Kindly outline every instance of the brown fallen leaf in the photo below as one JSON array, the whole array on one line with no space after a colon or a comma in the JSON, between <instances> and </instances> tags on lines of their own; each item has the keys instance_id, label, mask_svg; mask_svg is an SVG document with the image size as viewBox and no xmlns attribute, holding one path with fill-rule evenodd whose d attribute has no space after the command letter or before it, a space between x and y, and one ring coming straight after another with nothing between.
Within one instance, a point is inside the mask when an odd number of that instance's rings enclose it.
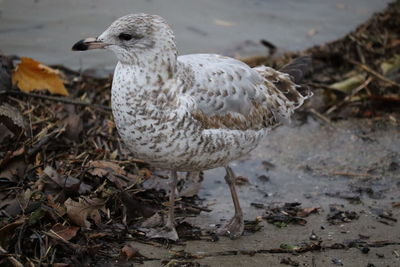
<instances>
[{"instance_id":1,"label":"brown fallen leaf","mask_svg":"<svg viewBox=\"0 0 400 267\"><path fill-rule=\"evenodd\" d=\"M400 207L400 202L392 202L392 207Z\"/></svg>"},{"instance_id":2,"label":"brown fallen leaf","mask_svg":"<svg viewBox=\"0 0 400 267\"><path fill-rule=\"evenodd\" d=\"M65 201L64 204L67 210L67 214L71 221L76 224L85 228L90 229L91 223L87 220L89 216L89 218L93 220L96 224L100 224L101 220L101 215L100 217L99 209L106 213L105 206L105 201L101 199L96 198L92 199L81 197L78 202L74 201L70 198Z\"/></svg>"},{"instance_id":3,"label":"brown fallen leaf","mask_svg":"<svg viewBox=\"0 0 400 267\"><path fill-rule=\"evenodd\" d=\"M100 238L107 236L109 236L112 234L108 233L101 232L97 233L94 233L88 234L89 239L93 239Z\"/></svg>"},{"instance_id":4,"label":"brown fallen leaf","mask_svg":"<svg viewBox=\"0 0 400 267\"><path fill-rule=\"evenodd\" d=\"M306 217L313 213L319 212L318 211L319 207L314 207L310 208L305 208L297 212L297 216L300 217Z\"/></svg>"},{"instance_id":5,"label":"brown fallen leaf","mask_svg":"<svg viewBox=\"0 0 400 267\"><path fill-rule=\"evenodd\" d=\"M81 118L82 117L77 114L73 113L74 114L70 114L64 121L64 122L66 126L65 136L71 140L75 141L79 140L80 135L83 129L83 123Z\"/></svg>"},{"instance_id":6,"label":"brown fallen leaf","mask_svg":"<svg viewBox=\"0 0 400 267\"><path fill-rule=\"evenodd\" d=\"M43 172L46 176L42 176L43 178L48 177L50 178L53 183L62 188L65 188L71 190L78 190L79 193L82 194L91 190L92 186L86 184L81 182L79 179L69 176L59 174L55 169L50 166L46 166L46 167ZM52 182L44 180L42 182L47 183Z\"/></svg>"},{"instance_id":7,"label":"brown fallen leaf","mask_svg":"<svg viewBox=\"0 0 400 267\"><path fill-rule=\"evenodd\" d=\"M128 242L121 250L121 258L125 260L129 260L135 257L138 257L142 256L137 248L133 247L133 245L129 243Z\"/></svg>"},{"instance_id":8,"label":"brown fallen leaf","mask_svg":"<svg viewBox=\"0 0 400 267\"><path fill-rule=\"evenodd\" d=\"M148 169L147 168L143 168L139 170L139 174L145 177L146 179L152 176L152 172Z\"/></svg>"},{"instance_id":9,"label":"brown fallen leaf","mask_svg":"<svg viewBox=\"0 0 400 267\"><path fill-rule=\"evenodd\" d=\"M20 181L24 176L25 171L27 167L27 165L23 157L19 157L14 159L13 159L3 167L4 166L0 166L0 178L5 178L11 181L16 182Z\"/></svg>"},{"instance_id":10,"label":"brown fallen leaf","mask_svg":"<svg viewBox=\"0 0 400 267\"><path fill-rule=\"evenodd\" d=\"M68 241L69 240L76 236L77 233L80 228L80 227L75 226L71 226L63 225L59 223L57 223L50 229L54 232L59 236Z\"/></svg>"},{"instance_id":11,"label":"brown fallen leaf","mask_svg":"<svg viewBox=\"0 0 400 267\"><path fill-rule=\"evenodd\" d=\"M101 177L105 177L115 184L117 188L121 189L125 187L129 184L136 184L139 180L139 176L128 173L117 164L112 162L98 160L100 161L92 161L88 163L88 167L92 168L88 172L93 175Z\"/></svg>"},{"instance_id":12,"label":"brown fallen leaf","mask_svg":"<svg viewBox=\"0 0 400 267\"><path fill-rule=\"evenodd\" d=\"M39 62L27 57L21 57L21 61L12 72L12 83L14 86L18 86L20 90L26 92L30 92L36 90L47 90L51 93L66 96L68 95L68 92L64 85L62 80L60 77L60 72L45 65Z\"/></svg>"},{"instance_id":13,"label":"brown fallen leaf","mask_svg":"<svg viewBox=\"0 0 400 267\"><path fill-rule=\"evenodd\" d=\"M55 201L55 197L53 195L49 194L48 196L47 194L47 205L53 208L53 210L57 215L61 217L65 215L66 214L66 210L65 206L61 203Z\"/></svg>"},{"instance_id":14,"label":"brown fallen leaf","mask_svg":"<svg viewBox=\"0 0 400 267\"><path fill-rule=\"evenodd\" d=\"M0 106L0 125L2 124L10 131L11 131L14 136L17 136L22 133L25 129L25 124L24 119L19 109L10 105L6 103L5 103L1 105ZM2 142L3 138L2 137L3 134L0 134L0 141Z\"/></svg>"},{"instance_id":15,"label":"brown fallen leaf","mask_svg":"<svg viewBox=\"0 0 400 267\"><path fill-rule=\"evenodd\" d=\"M139 198L135 197L135 194L130 194L125 191L124 191L120 193L121 201L125 208L124 211L124 215L125 213L127 223L130 223L131 221L136 219L140 217L148 218L152 216L155 212L149 204L149 203L145 202Z\"/></svg>"}]
</instances>

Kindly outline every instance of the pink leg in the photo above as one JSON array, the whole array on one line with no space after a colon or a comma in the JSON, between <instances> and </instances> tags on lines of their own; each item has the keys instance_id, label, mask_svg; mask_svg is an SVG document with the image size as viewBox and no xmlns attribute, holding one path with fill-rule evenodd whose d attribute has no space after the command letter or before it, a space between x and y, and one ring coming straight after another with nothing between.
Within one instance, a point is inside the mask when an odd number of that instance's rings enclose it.
<instances>
[{"instance_id":1,"label":"pink leg","mask_svg":"<svg viewBox=\"0 0 400 267\"><path fill-rule=\"evenodd\" d=\"M235 186L235 175L230 167L226 165L226 174L225 179L230 189L233 202L235 210L235 214L231 220L216 232L220 235L226 235L233 239L241 236L244 230L244 221L243 216Z\"/></svg>"}]
</instances>

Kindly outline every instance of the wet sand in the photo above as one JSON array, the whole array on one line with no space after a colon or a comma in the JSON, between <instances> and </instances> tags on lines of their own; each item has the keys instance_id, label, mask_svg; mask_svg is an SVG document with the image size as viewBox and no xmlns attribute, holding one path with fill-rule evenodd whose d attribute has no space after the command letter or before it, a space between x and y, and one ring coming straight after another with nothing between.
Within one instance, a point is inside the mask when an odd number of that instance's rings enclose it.
<instances>
[{"instance_id":1,"label":"wet sand","mask_svg":"<svg viewBox=\"0 0 400 267\"><path fill-rule=\"evenodd\" d=\"M245 215L245 220L253 220L258 216L265 216L265 209L255 209L250 203L270 204L276 202L300 202L304 208L311 207L320 207L319 213L313 214L306 218L307 224L303 226L290 224L286 227L279 228L263 220L261 231L252 234L248 233L236 240L221 238L218 242L202 241L187 241L184 245L160 248L135 242L132 244L144 255L157 260L146 261L143 266L160 266L160 261L170 259L172 250L183 250L196 257L192 261L211 266L278 266L283 258L289 257L303 266L336 266L331 261L342 262L343 266L382 266L399 266L400 259L396 253L400 253L400 229L397 222L381 219L375 212L380 209L393 212L393 218L400 220L400 208L392 208L392 202L399 201L400 155L400 139L393 136L398 136L400 128L400 115L392 115L387 117L373 120L365 119L352 119L328 125L311 119L303 125L277 128L246 160L236 161L233 165L238 175L242 175L249 179L249 183L238 187L238 192ZM215 224L220 224L234 214L228 188L223 181L223 171L218 169L206 172L199 196L205 199L204 204L209 204L212 211L186 220L202 229L215 230ZM367 254L357 247L301 253L273 253L259 252L252 256L244 255L250 251L261 251L280 247L281 244L297 245L311 242L310 237L314 232L323 245L348 244L349 240L359 240L367 237L364 242L393 241L394 245L371 247ZM333 225L326 220L332 204L342 205L343 210L355 211L360 217L350 222ZM356 201L345 200L346 197L360 199ZM257 178L264 174L269 180ZM264 166L273 166L268 169Z\"/></svg>"}]
</instances>

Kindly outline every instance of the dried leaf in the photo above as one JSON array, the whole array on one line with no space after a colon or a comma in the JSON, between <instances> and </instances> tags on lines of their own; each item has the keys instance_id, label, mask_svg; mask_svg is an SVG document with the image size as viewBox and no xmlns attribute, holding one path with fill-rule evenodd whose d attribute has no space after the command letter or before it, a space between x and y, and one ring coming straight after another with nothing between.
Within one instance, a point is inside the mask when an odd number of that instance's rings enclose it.
<instances>
[{"instance_id":1,"label":"dried leaf","mask_svg":"<svg viewBox=\"0 0 400 267\"><path fill-rule=\"evenodd\" d=\"M302 217L306 217L310 215L312 213L314 213L318 212L319 207L313 207L311 208L305 208L297 212L297 216Z\"/></svg>"},{"instance_id":2,"label":"dried leaf","mask_svg":"<svg viewBox=\"0 0 400 267\"><path fill-rule=\"evenodd\" d=\"M392 72L398 71L400 68L400 56L398 53L391 58L381 63L380 67L382 71L383 74L386 75Z\"/></svg>"},{"instance_id":3,"label":"dried leaf","mask_svg":"<svg viewBox=\"0 0 400 267\"><path fill-rule=\"evenodd\" d=\"M0 124L4 124L14 135L19 135L25 128L24 118L23 117L21 113L17 108L10 105L6 103L5 103L0 106Z\"/></svg>"},{"instance_id":4,"label":"dried leaf","mask_svg":"<svg viewBox=\"0 0 400 267\"><path fill-rule=\"evenodd\" d=\"M121 250L121 257L125 260L129 260L135 257L137 257L141 256L138 249L133 247L132 244L126 244Z\"/></svg>"},{"instance_id":5,"label":"dried leaf","mask_svg":"<svg viewBox=\"0 0 400 267\"><path fill-rule=\"evenodd\" d=\"M109 233L99 232L98 233L94 233L88 234L89 239L93 239L100 238L108 236L109 236L113 235Z\"/></svg>"},{"instance_id":6,"label":"dried leaf","mask_svg":"<svg viewBox=\"0 0 400 267\"><path fill-rule=\"evenodd\" d=\"M126 173L118 164L112 162L106 161L92 161L87 165L92 168L89 172L90 174L101 177L105 177L106 176L111 172L122 175Z\"/></svg>"},{"instance_id":7,"label":"dried leaf","mask_svg":"<svg viewBox=\"0 0 400 267\"><path fill-rule=\"evenodd\" d=\"M27 165L24 159L25 158L18 157L18 158L11 159L9 163L5 164L7 166L1 166L0 173L0 178L5 178L11 181L17 182L24 177L24 174L27 167ZM5 165L2 163L1 161L2 165Z\"/></svg>"},{"instance_id":8,"label":"dried leaf","mask_svg":"<svg viewBox=\"0 0 400 267\"><path fill-rule=\"evenodd\" d=\"M101 177L105 177L114 183L117 187L117 188L121 189L125 187L129 184L136 184L139 180L139 176L128 173L124 170L117 164L112 162L106 161L92 161L88 163L88 167L90 167L89 173L93 175Z\"/></svg>"},{"instance_id":9,"label":"dried leaf","mask_svg":"<svg viewBox=\"0 0 400 267\"><path fill-rule=\"evenodd\" d=\"M390 43L390 47L396 47L400 45L400 39L394 39L396 40L392 40Z\"/></svg>"},{"instance_id":10,"label":"dried leaf","mask_svg":"<svg viewBox=\"0 0 400 267\"><path fill-rule=\"evenodd\" d=\"M66 214L66 210L65 206L62 205L62 203L55 202L54 197L51 195L47 195L47 205L53 208L53 210L57 215L61 217L65 215Z\"/></svg>"},{"instance_id":11,"label":"dried leaf","mask_svg":"<svg viewBox=\"0 0 400 267\"><path fill-rule=\"evenodd\" d=\"M92 186L83 183L78 179L70 176L60 175L55 169L50 166L46 166L46 167L43 172L46 176L47 176L58 186L62 188L65 188L74 190L78 190L78 192L82 194L91 190ZM47 183L49 182L44 181Z\"/></svg>"},{"instance_id":12,"label":"dried leaf","mask_svg":"<svg viewBox=\"0 0 400 267\"><path fill-rule=\"evenodd\" d=\"M392 207L400 207L400 202L392 202Z\"/></svg>"},{"instance_id":13,"label":"dried leaf","mask_svg":"<svg viewBox=\"0 0 400 267\"><path fill-rule=\"evenodd\" d=\"M97 224L101 223L101 218L99 210L103 210L105 213L105 201L96 198L94 199L83 198L83 197L79 199L79 202L74 201L70 198L66 200L64 204L67 209L67 214L70 219L74 223L78 225L90 229L91 223L86 219L90 218Z\"/></svg>"},{"instance_id":14,"label":"dried leaf","mask_svg":"<svg viewBox=\"0 0 400 267\"><path fill-rule=\"evenodd\" d=\"M76 141L78 141L81 133L83 129L83 123L81 118L78 114L72 113L64 120L64 122L66 126L65 136L71 140Z\"/></svg>"},{"instance_id":15,"label":"dried leaf","mask_svg":"<svg viewBox=\"0 0 400 267\"><path fill-rule=\"evenodd\" d=\"M36 90L47 90L53 94L58 94L66 96L68 95L68 91L65 87L58 71L47 66L39 62L27 57L21 57L21 63L18 64L12 73L12 82L14 86L18 86L22 91L26 92L30 92Z\"/></svg>"},{"instance_id":16,"label":"dried leaf","mask_svg":"<svg viewBox=\"0 0 400 267\"><path fill-rule=\"evenodd\" d=\"M354 89L360 85L366 80L365 75L359 74L351 77L342 81L330 85L331 88L341 91L347 94L350 94L352 91Z\"/></svg>"},{"instance_id":17,"label":"dried leaf","mask_svg":"<svg viewBox=\"0 0 400 267\"><path fill-rule=\"evenodd\" d=\"M51 230L64 239L68 241L69 240L76 236L77 233L80 228L81 227L73 226L68 226L58 223L54 225Z\"/></svg>"},{"instance_id":18,"label":"dried leaf","mask_svg":"<svg viewBox=\"0 0 400 267\"><path fill-rule=\"evenodd\" d=\"M125 207L125 210L128 223L132 220L133 220L139 217L149 218L150 217L154 214L154 212L150 205L139 198L135 197L135 195L134 194L130 194L126 192L121 192L120 196L121 196L122 203Z\"/></svg>"},{"instance_id":19,"label":"dried leaf","mask_svg":"<svg viewBox=\"0 0 400 267\"><path fill-rule=\"evenodd\" d=\"M157 212L152 216L148 218L144 221L142 222L141 227L148 228L152 228L157 227L163 225L164 221L163 217Z\"/></svg>"}]
</instances>

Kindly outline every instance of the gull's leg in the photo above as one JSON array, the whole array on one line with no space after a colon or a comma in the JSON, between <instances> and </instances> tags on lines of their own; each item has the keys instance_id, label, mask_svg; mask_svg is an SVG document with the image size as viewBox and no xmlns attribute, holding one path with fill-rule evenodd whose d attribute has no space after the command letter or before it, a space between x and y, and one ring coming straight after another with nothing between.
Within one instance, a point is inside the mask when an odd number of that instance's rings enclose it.
<instances>
[{"instance_id":1,"label":"gull's leg","mask_svg":"<svg viewBox=\"0 0 400 267\"><path fill-rule=\"evenodd\" d=\"M238 196L236 191L235 184L235 175L232 170L229 166L225 166L226 174L225 179L230 189L233 202L235 210L235 213L232 219L225 225L220 229L218 230L218 234L221 235L227 235L232 238L236 238L242 235L244 228L244 223L243 214L240 205Z\"/></svg>"},{"instance_id":2,"label":"gull's leg","mask_svg":"<svg viewBox=\"0 0 400 267\"><path fill-rule=\"evenodd\" d=\"M174 211L175 199L177 183L177 172L175 171L171 171L170 191L169 202L169 209L167 221L166 226L169 229L175 229L175 220Z\"/></svg>"}]
</instances>

